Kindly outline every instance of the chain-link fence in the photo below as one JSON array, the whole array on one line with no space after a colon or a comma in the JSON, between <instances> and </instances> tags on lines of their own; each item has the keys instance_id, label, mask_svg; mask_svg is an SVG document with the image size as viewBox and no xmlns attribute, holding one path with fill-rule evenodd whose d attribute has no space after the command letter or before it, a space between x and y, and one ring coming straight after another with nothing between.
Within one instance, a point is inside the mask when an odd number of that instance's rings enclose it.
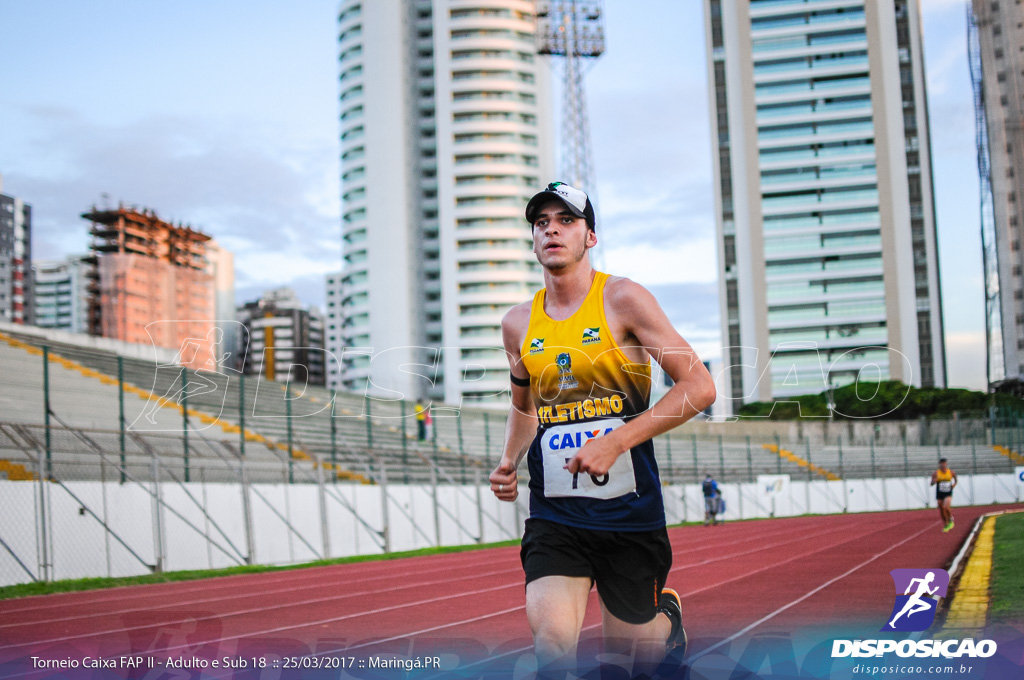
<instances>
[{"instance_id":1,"label":"chain-link fence","mask_svg":"<svg viewBox=\"0 0 1024 680\"><path fill-rule=\"evenodd\" d=\"M446 469L429 461L429 483L413 485L389 481L387 467L378 457L367 465L374 476L367 484L330 480L330 467L321 459L290 461L269 445L265 457L241 456L233 443L194 436L186 462L183 437L127 432L123 455L119 447L120 432L0 422L0 453L11 465L7 480L0 480L0 584L94 576L120 576L166 570L211 569L248 564L284 564L436 546L488 542L519 538L524 504L500 504L486 488L479 468L471 484L459 484Z\"/></svg>"},{"instance_id":2,"label":"chain-link fence","mask_svg":"<svg viewBox=\"0 0 1024 680\"><path fill-rule=\"evenodd\" d=\"M356 554L518 537L526 493L516 507L498 503L487 489L487 477L502 453L505 413L491 410L432 405L433 427L428 437L419 438L416 403L268 382L255 376L192 370L186 367L6 330L0 336L0 480L6 477L0 497L0 574L5 582L87 575L116 575L154 569L204 568L253 563L284 563ZM887 497L904 497L890 483L903 485L927 503L927 481L941 456L960 474L1001 478L1023 463L1024 421L1019 414L991 411L942 420L890 421L845 421L810 418L789 422L755 421L689 423L653 440L670 522L693 518L701 503L697 492L685 490L709 473L736 491L733 509L743 516L897 508ZM785 509L768 507L755 488L761 475L786 475L799 490ZM524 493L529 474L524 463L519 469ZM878 498L866 505L858 499L871 493Z\"/></svg>"}]
</instances>

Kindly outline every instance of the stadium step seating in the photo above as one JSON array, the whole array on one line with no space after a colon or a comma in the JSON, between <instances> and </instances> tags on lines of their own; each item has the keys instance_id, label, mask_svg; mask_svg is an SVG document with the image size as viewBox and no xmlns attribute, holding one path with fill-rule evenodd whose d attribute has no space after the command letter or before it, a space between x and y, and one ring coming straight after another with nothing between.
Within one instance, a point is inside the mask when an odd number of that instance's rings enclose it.
<instances>
[{"instance_id":1,"label":"stadium step seating","mask_svg":"<svg viewBox=\"0 0 1024 680\"><path fill-rule=\"evenodd\" d=\"M53 375L54 371L51 365L50 386L61 386L51 392L51 411L63 411L60 397L77 393L90 393L90 400L102 402L107 411L118 413L117 379L66 357L54 351L47 352L49 362L70 373L66 375ZM137 397L144 406L153 405L144 414L156 426L158 417L165 428L169 423L166 411L176 412L173 428L183 421L186 411L182 404L154 394L125 380L123 390L126 395ZM26 353L34 360L27 362L42 375L42 349L0 332L0 340L12 348ZM240 427L222 418L214 417L205 412L188 408L187 415L206 425L218 425L224 434L241 436ZM325 464L324 468L329 470L340 479L371 483L369 478L335 464ZM256 442L281 451L288 451L288 445L271 440L259 433L247 429L245 433L246 441ZM15 372L14 365L24 365L22 358L6 353L0 356L0 368L6 363L11 370L4 375ZM293 446L290 453L294 459L308 462L315 467L315 463L307 453ZM92 389L71 373L95 381L114 390ZM36 414L46 412L42 400L42 383L38 390L39 402L33 410Z\"/></svg>"},{"instance_id":2,"label":"stadium step seating","mask_svg":"<svg viewBox=\"0 0 1024 680\"><path fill-rule=\"evenodd\" d=\"M1010 459L1014 463L1018 465L1024 465L1024 456L1017 453L1006 447L997 445L992 447L996 452Z\"/></svg>"},{"instance_id":3,"label":"stadium step seating","mask_svg":"<svg viewBox=\"0 0 1024 680\"><path fill-rule=\"evenodd\" d=\"M141 351L101 349L95 339L0 324L0 332L9 339L0 344L0 421L39 427L44 421L41 346L50 348L50 409L70 428L78 428L107 449L118 450L121 427L118 409L118 350L125 387L125 429L183 468L184 422L187 413L190 463L213 475L216 451L230 451L236 459L244 449L245 461L272 469L288 468L288 479L308 483L318 479L317 460L331 480L367 483L484 483L501 455L507 411L433 404L434 433L427 441L418 440L413 401L379 399L315 386L288 386L233 372L187 371L180 366L141 358ZM794 479L888 477L931 474L939 456L948 456L952 467L967 472L1004 472L1014 460L982 441L954 446L910 446L898 441L852 446L840 439L811 444L798 439L798 428L787 438L766 447L761 443L769 436L742 423L713 425L720 434L697 434L687 425L655 438L654 448L663 483L694 483L711 471L721 482L754 481L759 474L787 473ZM83 451L82 439L64 431L60 445L66 452ZM13 444L6 448L0 440L0 457L17 462L28 455ZM129 441L139 467L146 459L140 443ZM525 485L529 471L520 465L520 478ZM771 449L772 445L791 454L788 458Z\"/></svg>"},{"instance_id":4,"label":"stadium step seating","mask_svg":"<svg viewBox=\"0 0 1024 680\"><path fill-rule=\"evenodd\" d=\"M24 465L18 463L14 463L8 460L0 459L0 474L4 475L9 481L31 481L37 479L35 474L26 469Z\"/></svg>"},{"instance_id":5,"label":"stadium step seating","mask_svg":"<svg viewBox=\"0 0 1024 680\"><path fill-rule=\"evenodd\" d=\"M805 468L825 478L830 481L837 481L841 479L839 476L795 454L791 451L781 448L773 444L764 444L763 448L772 452L781 458L796 464L798 467Z\"/></svg>"}]
</instances>

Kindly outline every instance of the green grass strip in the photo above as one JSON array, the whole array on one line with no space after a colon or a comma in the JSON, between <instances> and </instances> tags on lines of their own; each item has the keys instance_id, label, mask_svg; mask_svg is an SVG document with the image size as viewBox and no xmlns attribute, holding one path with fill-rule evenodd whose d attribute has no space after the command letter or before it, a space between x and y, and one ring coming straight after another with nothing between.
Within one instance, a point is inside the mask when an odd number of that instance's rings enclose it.
<instances>
[{"instance_id":1,"label":"green grass strip","mask_svg":"<svg viewBox=\"0 0 1024 680\"><path fill-rule=\"evenodd\" d=\"M464 552L499 547L518 546L521 542L517 539L494 543L436 547L396 553L354 556L293 565L277 566L246 565L221 569L166 572L127 577L73 579L48 582L34 582L0 587L0 600L48 594L112 588L116 587L196 580L246 574L275 572L343 564L347 564Z\"/></svg>"},{"instance_id":2,"label":"green grass strip","mask_svg":"<svg viewBox=\"0 0 1024 680\"><path fill-rule=\"evenodd\" d=\"M990 621L997 623L1017 623L1024 622L1024 568L1020 565L1024 565L1024 513L1015 513L999 516L996 521L991 578L991 592Z\"/></svg>"}]
</instances>

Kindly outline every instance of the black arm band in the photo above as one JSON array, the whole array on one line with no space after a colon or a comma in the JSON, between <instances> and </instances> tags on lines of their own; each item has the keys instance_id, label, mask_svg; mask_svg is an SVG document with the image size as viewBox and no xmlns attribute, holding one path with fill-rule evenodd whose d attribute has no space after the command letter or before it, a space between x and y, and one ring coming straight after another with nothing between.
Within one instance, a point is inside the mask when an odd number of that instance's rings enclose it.
<instances>
[{"instance_id":1,"label":"black arm band","mask_svg":"<svg viewBox=\"0 0 1024 680\"><path fill-rule=\"evenodd\" d=\"M512 384L516 386L523 387L530 387L530 382L529 378L524 379L516 377L510 370L510 379Z\"/></svg>"}]
</instances>

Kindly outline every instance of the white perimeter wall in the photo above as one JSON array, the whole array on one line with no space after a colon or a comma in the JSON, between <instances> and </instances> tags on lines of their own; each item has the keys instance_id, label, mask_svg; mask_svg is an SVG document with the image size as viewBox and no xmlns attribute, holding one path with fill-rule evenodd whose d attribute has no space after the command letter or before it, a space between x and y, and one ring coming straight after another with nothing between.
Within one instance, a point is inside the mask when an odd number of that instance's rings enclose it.
<instances>
[{"instance_id":1,"label":"white perimeter wall","mask_svg":"<svg viewBox=\"0 0 1024 680\"><path fill-rule=\"evenodd\" d=\"M459 545L519 538L528 510L526 493L514 505L498 502L485 486L437 486L436 512L432 486L388 485L387 523L381 486L325 485L323 496L327 531L322 531L320 490L316 485L253 484L249 487L256 563L278 565L345 556L382 553L385 523L392 552L442 545ZM55 483L0 481L0 586L32 580L11 553L15 554L35 576L41 575L39 506L40 488L47 497L47 543L50 547L52 579L137 575L147 573L157 554L153 501L146 485L74 481L65 485L81 502ZM228 567L240 564L247 553L242 488L236 484L161 485L165 571ZM726 504L725 520L835 513L934 508L934 490L925 478L827 481L793 481L771 502L756 483L721 484ZM1020 502L1023 494L1013 472L997 475L961 475L954 497L954 506ZM703 520L704 506L699 484L664 487L668 523ZM106 520L111 529L128 547L120 544L83 506Z\"/></svg>"}]
</instances>

